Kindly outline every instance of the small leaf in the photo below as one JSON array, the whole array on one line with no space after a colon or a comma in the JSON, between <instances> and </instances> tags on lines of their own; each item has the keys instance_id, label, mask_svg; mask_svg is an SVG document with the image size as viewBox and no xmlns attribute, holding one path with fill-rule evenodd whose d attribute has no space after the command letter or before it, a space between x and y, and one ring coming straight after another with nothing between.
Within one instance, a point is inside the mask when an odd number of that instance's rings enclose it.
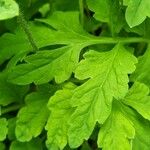
<instances>
[{"instance_id":1,"label":"small leaf","mask_svg":"<svg viewBox=\"0 0 150 150\"><path fill-rule=\"evenodd\" d=\"M4 20L7 19L12 18L19 15L19 7L17 3L13 0L1 0L0 3L0 20Z\"/></svg>"},{"instance_id":2,"label":"small leaf","mask_svg":"<svg viewBox=\"0 0 150 150\"><path fill-rule=\"evenodd\" d=\"M93 0L87 0L87 4L90 10L92 10L94 13L94 17L98 20L102 22L106 22L110 25L109 26L111 29L112 34L118 33L121 29L123 26L124 22L124 18L122 10L118 0L94 0L94 3Z\"/></svg>"},{"instance_id":3,"label":"small leaf","mask_svg":"<svg viewBox=\"0 0 150 150\"><path fill-rule=\"evenodd\" d=\"M127 10L126 11L126 15L125 15L127 22L128 23L130 27L133 27L138 25L142 23L146 18L146 17L150 17L150 1L148 0L130 0L128 4Z\"/></svg>"}]
</instances>

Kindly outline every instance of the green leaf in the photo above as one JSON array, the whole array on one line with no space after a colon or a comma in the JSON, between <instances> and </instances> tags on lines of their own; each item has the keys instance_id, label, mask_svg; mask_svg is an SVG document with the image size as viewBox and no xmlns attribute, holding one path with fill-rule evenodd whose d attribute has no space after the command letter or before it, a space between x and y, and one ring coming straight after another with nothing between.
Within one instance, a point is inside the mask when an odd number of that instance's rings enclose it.
<instances>
[{"instance_id":1,"label":"green leaf","mask_svg":"<svg viewBox=\"0 0 150 150\"><path fill-rule=\"evenodd\" d=\"M22 28L17 27L17 28L12 35L12 33L7 33L2 36L1 35L0 42L0 64L4 62L4 61L9 59L13 56L15 55L19 55L20 53L24 53L26 54L33 51L33 49L26 36L26 35L22 29ZM32 35L35 40L35 42L38 48L39 48L50 45L51 44L53 45L52 41L53 39L53 32L49 28L44 25L37 23L33 22L29 22L29 24L28 25L31 31Z\"/></svg>"},{"instance_id":2,"label":"green leaf","mask_svg":"<svg viewBox=\"0 0 150 150\"><path fill-rule=\"evenodd\" d=\"M26 93L27 93L28 89L28 86L22 86L14 85L10 83L7 82L7 78L8 74L7 72L4 72L0 73L0 105L5 106L14 102L21 102L21 101Z\"/></svg>"},{"instance_id":3,"label":"green leaf","mask_svg":"<svg viewBox=\"0 0 150 150\"><path fill-rule=\"evenodd\" d=\"M134 108L138 112L146 119L150 120L150 96L148 96L149 94L149 88L145 85L141 83L136 82L135 84L134 82L134 84L125 97L123 101L126 104Z\"/></svg>"},{"instance_id":4,"label":"green leaf","mask_svg":"<svg viewBox=\"0 0 150 150\"><path fill-rule=\"evenodd\" d=\"M53 79L54 76L57 83L59 83L69 78L75 66L75 64L77 64L79 57L79 53L80 49L78 46L74 46L73 48L66 46L65 47L50 51L48 50L40 51L33 55L31 55L25 58L26 64L18 65L13 72L14 73L11 73L9 77L9 81L22 85L27 84L34 82L36 84L40 84L45 83Z\"/></svg>"},{"instance_id":5,"label":"green leaf","mask_svg":"<svg viewBox=\"0 0 150 150\"><path fill-rule=\"evenodd\" d=\"M0 118L0 141L1 141L5 140L8 130L7 126L8 124L7 120L4 118Z\"/></svg>"},{"instance_id":6,"label":"green leaf","mask_svg":"<svg viewBox=\"0 0 150 150\"><path fill-rule=\"evenodd\" d=\"M0 20L4 20L7 19L12 18L19 15L19 7L17 3L13 0L1 0L0 3Z\"/></svg>"},{"instance_id":7,"label":"green leaf","mask_svg":"<svg viewBox=\"0 0 150 150\"><path fill-rule=\"evenodd\" d=\"M114 101L112 110L111 114L104 124L102 126L100 129L100 131L98 137L98 145L100 148L101 146L103 150L131 150L132 148L132 141L135 135L135 130L133 125L131 121L122 113L121 106L119 103Z\"/></svg>"},{"instance_id":8,"label":"green leaf","mask_svg":"<svg viewBox=\"0 0 150 150\"><path fill-rule=\"evenodd\" d=\"M26 98L26 106L20 109L18 114L17 116L16 129L15 131L17 139L22 142L26 141L30 141L33 137L37 137L42 131L47 121L49 114L48 108L47 107L47 103L50 96L46 89L45 92L36 92L29 94Z\"/></svg>"},{"instance_id":9,"label":"green leaf","mask_svg":"<svg viewBox=\"0 0 150 150\"><path fill-rule=\"evenodd\" d=\"M54 150L63 150L63 149L67 144L67 140L68 142L67 136L69 125L68 123L72 114L74 110L71 105L71 98L74 90L76 86L74 84L70 83L69 83L65 85L62 90L57 91L54 96L51 97L48 104L48 107L51 112L48 122L46 126L46 130L48 130L48 138L46 143L48 148Z\"/></svg>"},{"instance_id":10,"label":"green leaf","mask_svg":"<svg viewBox=\"0 0 150 150\"><path fill-rule=\"evenodd\" d=\"M35 139L29 142L22 142L14 141L11 143L10 150L43 150L41 142L39 139Z\"/></svg>"},{"instance_id":11,"label":"green leaf","mask_svg":"<svg viewBox=\"0 0 150 150\"><path fill-rule=\"evenodd\" d=\"M145 150L149 150L150 144L150 137L149 139L150 131L150 122L142 117L135 111L132 109L128 107L124 107L126 106L123 107L125 116L128 116L128 120L129 118L131 122L132 120L133 125L135 129L135 137L132 143L133 147L132 149L135 150L139 150L143 149Z\"/></svg>"},{"instance_id":12,"label":"green leaf","mask_svg":"<svg viewBox=\"0 0 150 150\"><path fill-rule=\"evenodd\" d=\"M6 148L4 143L0 143L0 150L5 150Z\"/></svg>"},{"instance_id":13,"label":"green leaf","mask_svg":"<svg viewBox=\"0 0 150 150\"><path fill-rule=\"evenodd\" d=\"M146 17L150 17L150 1L148 0L130 0L128 4L128 5L125 16L128 24L129 24L130 27L133 27L138 25L142 23L146 18Z\"/></svg>"},{"instance_id":14,"label":"green leaf","mask_svg":"<svg viewBox=\"0 0 150 150\"><path fill-rule=\"evenodd\" d=\"M78 12L55 12L54 14L47 19L39 20L40 22L44 22L48 27L49 25L49 30L51 31L49 41L49 45L53 45L60 44L62 45L62 47L51 51L46 50L38 52L37 53L32 55L25 58L25 64L23 64L16 66L10 74L9 79L11 82L22 85L34 82L34 83L39 84L45 83L49 81L54 78L55 78L56 82L60 83L68 79L71 75L73 71L74 71L79 59L79 55L81 50L86 46L91 44L91 40L93 40L93 36L91 36L83 30L79 22L78 16ZM45 38L49 38L46 35ZM54 29L51 28L53 27Z\"/></svg>"},{"instance_id":15,"label":"green leaf","mask_svg":"<svg viewBox=\"0 0 150 150\"><path fill-rule=\"evenodd\" d=\"M139 61L136 68L135 72L131 75L131 81L138 81L144 83L150 87L150 75L149 77L150 71L150 67L149 69L150 63L150 45L149 45L144 55L139 57L138 60Z\"/></svg>"},{"instance_id":16,"label":"green leaf","mask_svg":"<svg viewBox=\"0 0 150 150\"><path fill-rule=\"evenodd\" d=\"M93 3L93 0L87 0L88 7L93 11L95 12L94 17L98 20L103 22L107 22L109 25L113 34L116 33L118 33L121 29L123 25L123 14L118 0L95 0Z\"/></svg>"},{"instance_id":17,"label":"green leaf","mask_svg":"<svg viewBox=\"0 0 150 150\"><path fill-rule=\"evenodd\" d=\"M73 95L72 100L73 106L78 108L73 114L70 122L71 126L69 129L69 142L71 147L77 147L82 143L84 139L87 140L91 134L97 121L101 124L106 120L109 115L111 111L111 106L113 97L117 98L116 99L124 97L128 90L128 84L129 80L127 75L131 73L135 70L135 65L134 65L137 61L135 57L129 52L120 44L117 44L111 51L103 52L90 51L84 54L85 59L80 62L75 72L75 75L79 80L90 79L82 85L76 88Z\"/></svg>"}]
</instances>

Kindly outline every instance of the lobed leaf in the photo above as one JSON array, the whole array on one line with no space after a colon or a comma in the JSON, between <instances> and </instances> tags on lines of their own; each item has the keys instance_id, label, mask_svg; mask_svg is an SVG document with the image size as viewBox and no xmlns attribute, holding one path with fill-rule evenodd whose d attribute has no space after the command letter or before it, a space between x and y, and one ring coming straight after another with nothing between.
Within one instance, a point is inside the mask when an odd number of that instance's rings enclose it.
<instances>
[{"instance_id":1,"label":"lobed leaf","mask_svg":"<svg viewBox=\"0 0 150 150\"><path fill-rule=\"evenodd\" d=\"M34 137L37 137L42 131L47 121L49 114L49 112L47 108L47 103L50 95L45 91L44 93L40 92L37 92L29 94L26 98L26 106L20 109L18 114L17 117L15 133L18 140L22 142L29 141Z\"/></svg>"},{"instance_id":2,"label":"lobed leaf","mask_svg":"<svg viewBox=\"0 0 150 150\"><path fill-rule=\"evenodd\" d=\"M135 70L135 64L137 61L135 57L124 48L121 44L117 44L111 51L103 52L90 51L84 54L85 59L80 62L75 72L76 77L81 80L86 79L90 79L82 85L76 88L73 95L72 99L73 107L77 107L71 118L69 131L68 136L69 134L69 143L72 148L77 147L82 144L83 140L87 140L91 134L97 121L101 124L103 124L110 114L111 110L113 97L117 99L119 98L123 98L126 94L128 90L128 84L129 80L127 75L131 73Z\"/></svg>"},{"instance_id":3,"label":"lobed leaf","mask_svg":"<svg viewBox=\"0 0 150 150\"><path fill-rule=\"evenodd\" d=\"M48 107L51 112L51 114L48 120L48 122L46 126L46 130L48 130L48 138L46 143L48 148L54 150L59 150L57 149L63 150L66 145L67 145L68 137L67 135L69 126L69 121L72 114L74 110L71 105L71 98L74 90L76 86L74 84L70 83L69 83L65 85L62 90L57 91L54 96L51 97L48 104Z\"/></svg>"}]
</instances>

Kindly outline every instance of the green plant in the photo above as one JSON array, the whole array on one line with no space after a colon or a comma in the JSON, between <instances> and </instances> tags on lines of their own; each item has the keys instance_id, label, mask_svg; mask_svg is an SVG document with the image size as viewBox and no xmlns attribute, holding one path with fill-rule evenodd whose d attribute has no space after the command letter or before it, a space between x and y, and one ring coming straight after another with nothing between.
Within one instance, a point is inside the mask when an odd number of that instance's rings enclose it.
<instances>
[{"instance_id":1,"label":"green plant","mask_svg":"<svg viewBox=\"0 0 150 150\"><path fill-rule=\"evenodd\" d=\"M150 24L150 0L76 0L72 1L68 0L45 0L41 1L37 0L1 0L0 3L0 94L0 105L1 109L0 124L0 150L10 149L11 150L69 150L73 149L90 150L102 149L103 150L150 150L150 98L149 94L150 82L150 32L149 28Z\"/></svg>"}]
</instances>

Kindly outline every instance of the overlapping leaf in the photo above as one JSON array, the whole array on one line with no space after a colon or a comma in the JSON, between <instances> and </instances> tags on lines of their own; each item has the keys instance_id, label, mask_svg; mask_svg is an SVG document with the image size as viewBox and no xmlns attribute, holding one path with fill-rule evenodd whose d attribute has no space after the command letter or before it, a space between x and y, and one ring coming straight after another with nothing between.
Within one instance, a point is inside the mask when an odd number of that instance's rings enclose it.
<instances>
[{"instance_id":1,"label":"overlapping leaf","mask_svg":"<svg viewBox=\"0 0 150 150\"><path fill-rule=\"evenodd\" d=\"M93 0L87 0L88 7L95 13L94 16L97 20L104 22L107 22L109 25L113 34L117 32L118 33L123 25L123 14L121 8L121 7L118 0L95 0L93 3Z\"/></svg>"},{"instance_id":2,"label":"overlapping leaf","mask_svg":"<svg viewBox=\"0 0 150 150\"><path fill-rule=\"evenodd\" d=\"M21 109L20 110L17 117L16 128L15 132L18 140L21 141L30 141L33 137L37 137L42 131L47 121L49 114L48 108L47 107L47 103L50 95L49 92L46 92L47 91L46 88L44 93L42 92L38 92L32 93L26 97L26 106Z\"/></svg>"},{"instance_id":3,"label":"overlapping leaf","mask_svg":"<svg viewBox=\"0 0 150 150\"><path fill-rule=\"evenodd\" d=\"M149 77L150 71L150 67L149 69L150 63L150 47L149 45L144 55L139 57L139 61L136 68L135 72L132 74L131 79L133 81L137 81L142 82L149 86L150 88L150 75Z\"/></svg>"},{"instance_id":4,"label":"overlapping leaf","mask_svg":"<svg viewBox=\"0 0 150 150\"><path fill-rule=\"evenodd\" d=\"M51 111L51 114L49 118L48 122L46 126L46 130L48 130L48 138L46 143L48 148L53 150L57 150L58 149L63 150L63 149L67 144L68 139L67 135L69 126L69 121L72 114L74 110L74 108L72 108L71 99L73 92L76 86L74 84L70 83L66 84L63 89L56 92L54 96L50 98L48 106Z\"/></svg>"},{"instance_id":5,"label":"overlapping leaf","mask_svg":"<svg viewBox=\"0 0 150 150\"><path fill-rule=\"evenodd\" d=\"M135 135L135 130L133 124L124 114L121 109L121 105L117 104L119 103L114 101L113 109L112 110L111 114L105 123L103 124L101 129L100 130L98 138L98 144L100 148L101 146L103 150L131 150L132 148L132 141Z\"/></svg>"},{"instance_id":6,"label":"overlapping leaf","mask_svg":"<svg viewBox=\"0 0 150 150\"><path fill-rule=\"evenodd\" d=\"M149 146L150 138L147 136L149 136L150 128L150 123L146 120L144 119L137 113L138 112L144 117L149 120L149 116L150 110L149 112L150 102L150 97L146 95L150 94L149 93L149 90L147 86L143 84L136 82L130 89L125 97L125 98L117 102L116 99L113 103L111 114L104 124L103 124L101 129L100 129L98 141L98 145L104 149L102 150L112 150L119 149L128 150L132 149L132 142L133 144L133 149L145 148L147 150ZM130 106L132 106L130 107L124 105L122 102ZM133 107L136 111L132 110L131 107Z\"/></svg>"},{"instance_id":7,"label":"overlapping leaf","mask_svg":"<svg viewBox=\"0 0 150 150\"><path fill-rule=\"evenodd\" d=\"M80 62L75 72L76 77L81 80L90 78L89 80L75 90L72 98L73 106L77 107L76 111L73 114L70 121L71 125L69 129L69 140L70 146L75 147L79 146L83 141L84 139L88 139L93 130L95 125L97 121L101 124L106 120L109 115L111 111L111 105L113 97L117 98L116 99L124 97L128 90L128 74L132 73L135 69L134 65L137 61L135 57L130 53L120 44L118 44L110 51L100 53L95 51L90 51L84 54L85 59Z\"/></svg>"},{"instance_id":8,"label":"overlapping leaf","mask_svg":"<svg viewBox=\"0 0 150 150\"><path fill-rule=\"evenodd\" d=\"M124 103L125 103L130 106L134 108L138 112L146 119L150 120L150 96L148 96L149 94L149 89L146 85L136 82L133 86L129 91L125 98L124 99Z\"/></svg>"},{"instance_id":9,"label":"overlapping leaf","mask_svg":"<svg viewBox=\"0 0 150 150\"><path fill-rule=\"evenodd\" d=\"M150 131L150 122L142 117L143 116L138 115L137 112L132 109L129 108L124 106L123 109L125 115L131 122L132 120L133 125L135 129L135 135L134 139L132 143L133 146L132 149L135 150L133 149L138 150L142 149L146 150L149 150L150 144L150 137L149 139Z\"/></svg>"},{"instance_id":10,"label":"overlapping leaf","mask_svg":"<svg viewBox=\"0 0 150 150\"><path fill-rule=\"evenodd\" d=\"M45 23L49 26L49 30L51 31L49 39L49 45L60 44L66 45L61 48L49 51L42 51L30 56L26 58L25 59L26 63L16 66L10 76L9 80L14 83L21 84L27 84L33 82L37 84L41 84L47 82L53 78L55 78L56 82L60 83L68 79L75 68L78 62L79 56L80 51L86 46L91 44L92 37L84 31L80 25L77 12L68 12L64 13L60 12L57 12L47 19L40 20L40 21ZM53 27L54 29L50 28Z\"/></svg>"},{"instance_id":11,"label":"overlapping leaf","mask_svg":"<svg viewBox=\"0 0 150 150\"><path fill-rule=\"evenodd\" d=\"M148 0L131 0L127 3L128 5L126 12L126 18L127 22L131 28L132 27L133 27L138 25L142 23L146 18L146 17L150 17L150 1Z\"/></svg>"}]
</instances>

